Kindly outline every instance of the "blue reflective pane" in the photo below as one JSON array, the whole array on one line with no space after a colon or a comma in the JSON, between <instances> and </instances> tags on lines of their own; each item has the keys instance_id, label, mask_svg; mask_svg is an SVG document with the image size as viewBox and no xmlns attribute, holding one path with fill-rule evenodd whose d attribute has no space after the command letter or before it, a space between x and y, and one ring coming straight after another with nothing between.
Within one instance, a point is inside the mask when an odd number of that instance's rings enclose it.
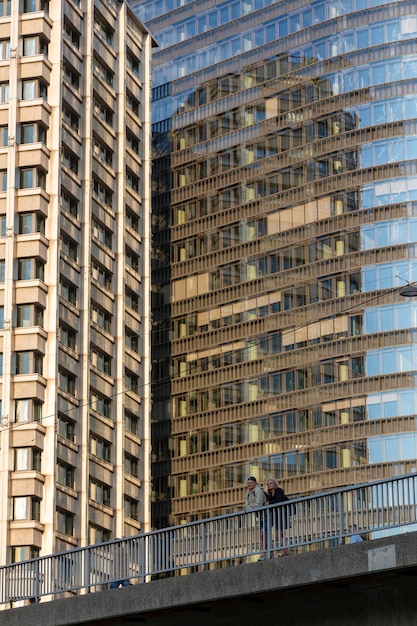
<instances>
[{"instance_id":1,"label":"blue reflective pane","mask_svg":"<svg viewBox=\"0 0 417 626\"><path fill-rule=\"evenodd\" d=\"M383 460L390 461L394 461L399 460L400 456L400 444L398 436L391 436L385 438L385 459Z\"/></svg>"},{"instance_id":2,"label":"blue reflective pane","mask_svg":"<svg viewBox=\"0 0 417 626\"><path fill-rule=\"evenodd\" d=\"M378 371L378 356L376 352L372 352L367 355L366 364L366 372L368 376L372 376L377 375Z\"/></svg>"},{"instance_id":3,"label":"blue reflective pane","mask_svg":"<svg viewBox=\"0 0 417 626\"><path fill-rule=\"evenodd\" d=\"M368 438L369 459L369 463L373 464L374 463L379 463L383 461L383 449L381 440L378 438Z\"/></svg>"},{"instance_id":4,"label":"blue reflective pane","mask_svg":"<svg viewBox=\"0 0 417 626\"><path fill-rule=\"evenodd\" d=\"M416 458L417 455L416 450L416 442L414 433L410 433L402 435L401 440L402 445L401 454L401 459L404 460Z\"/></svg>"},{"instance_id":5,"label":"blue reflective pane","mask_svg":"<svg viewBox=\"0 0 417 626\"><path fill-rule=\"evenodd\" d=\"M392 330L394 327L394 312L393 307L385 307L380 311L381 315L381 330L383 331Z\"/></svg>"}]
</instances>

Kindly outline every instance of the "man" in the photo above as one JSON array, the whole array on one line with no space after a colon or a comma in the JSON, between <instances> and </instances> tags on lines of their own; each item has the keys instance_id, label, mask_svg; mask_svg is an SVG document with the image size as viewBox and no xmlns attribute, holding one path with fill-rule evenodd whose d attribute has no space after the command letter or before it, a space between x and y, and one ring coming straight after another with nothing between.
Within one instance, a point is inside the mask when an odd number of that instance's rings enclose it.
<instances>
[{"instance_id":1,"label":"man","mask_svg":"<svg viewBox=\"0 0 417 626\"><path fill-rule=\"evenodd\" d=\"M250 476L247 480L247 491L245 499L245 511L250 511L259 508L263 506L266 499L265 493L263 491L261 487L257 482L256 477Z\"/></svg>"}]
</instances>

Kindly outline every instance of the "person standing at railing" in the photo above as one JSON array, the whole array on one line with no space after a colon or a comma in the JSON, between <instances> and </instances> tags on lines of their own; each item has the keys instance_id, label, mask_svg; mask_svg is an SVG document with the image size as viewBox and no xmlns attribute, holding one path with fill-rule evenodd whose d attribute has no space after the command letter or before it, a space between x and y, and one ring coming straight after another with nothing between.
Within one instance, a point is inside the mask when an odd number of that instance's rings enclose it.
<instances>
[{"instance_id":1,"label":"person standing at railing","mask_svg":"<svg viewBox=\"0 0 417 626\"><path fill-rule=\"evenodd\" d=\"M272 528L273 527L276 534L276 540L283 548L282 555L286 556L290 554L289 550L286 546L286 539L285 532L288 525L288 519L287 510L283 507L281 507L272 509L269 519ZM277 480L273 478L269 478L266 483L267 487L265 506L278 504L286 501L287 499L283 489L279 487ZM261 540L265 550L267 549L267 534L268 532L267 517L265 517L264 522L261 527ZM262 555L259 560L264 560L266 555Z\"/></svg>"},{"instance_id":2,"label":"person standing at railing","mask_svg":"<svg viewBox=\"0 0 417 626\"><path fill-rule=\"evenodd\" d=\"M261 487L257 482L256 478L252 476L247 479L247 491L245 499L245 511L249 512L255 509L258 509L264 505L265 498L265 494Z\"/></svg>"},{"instance_id":3,"label":"person standing at railing","mask_svg":"<svg viewBox=\"0 0 417 626\"><path fill-rule=\"evenodd\" d=\"M258 483L256 478L254 476L250 476L247 480L247 490L245 498L245 511L250 512L261 508L264 504L266 496L262 488ZM259 516L259 511L255 513L254 512L254 516L247 516L247 520L252 530L256 527L257 520ZM257 535L257 540L259 537Z\"/></svg>"}]
</instances>

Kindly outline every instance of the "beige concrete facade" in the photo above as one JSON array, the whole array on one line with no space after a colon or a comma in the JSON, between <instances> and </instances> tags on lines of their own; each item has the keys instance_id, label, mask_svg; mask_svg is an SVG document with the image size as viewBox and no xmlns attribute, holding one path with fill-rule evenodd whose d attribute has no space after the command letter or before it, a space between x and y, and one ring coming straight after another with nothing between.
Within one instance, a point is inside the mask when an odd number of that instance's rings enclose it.
<instances>
[{"instance_id":1,"label":"beige concrete facade","mask_svg":"<svg viewBox=\"0 0 417 626\"><path fill-rule=\"evenodd\" d=\"M0 564L149 530L149 374L150 370L149 337L150 311L149 297L150 153L150 59L153 42L151 36L124 3L87 0L14 0L0 5L0 308L1 315L0 346L2 362L0 448Z\"/></svg>"}]
</instances>

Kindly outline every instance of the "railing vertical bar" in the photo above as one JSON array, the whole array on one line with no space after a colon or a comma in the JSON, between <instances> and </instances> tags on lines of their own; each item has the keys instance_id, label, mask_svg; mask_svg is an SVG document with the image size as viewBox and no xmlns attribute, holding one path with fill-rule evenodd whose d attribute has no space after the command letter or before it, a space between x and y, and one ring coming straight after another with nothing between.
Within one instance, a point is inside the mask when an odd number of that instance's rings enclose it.
<instances>
[{"instance_id":1,"label":"railing vertical bar","mask_svg":"<svg viewBox=\"0 0 417 626\"><path fill-rule=\"evenodd\" d=\"M338 523L338 544L342 544L343 540L344 528L344 523L343 496L343 492L339 492L338 497Z\"/></svg>"}]
</instances>

